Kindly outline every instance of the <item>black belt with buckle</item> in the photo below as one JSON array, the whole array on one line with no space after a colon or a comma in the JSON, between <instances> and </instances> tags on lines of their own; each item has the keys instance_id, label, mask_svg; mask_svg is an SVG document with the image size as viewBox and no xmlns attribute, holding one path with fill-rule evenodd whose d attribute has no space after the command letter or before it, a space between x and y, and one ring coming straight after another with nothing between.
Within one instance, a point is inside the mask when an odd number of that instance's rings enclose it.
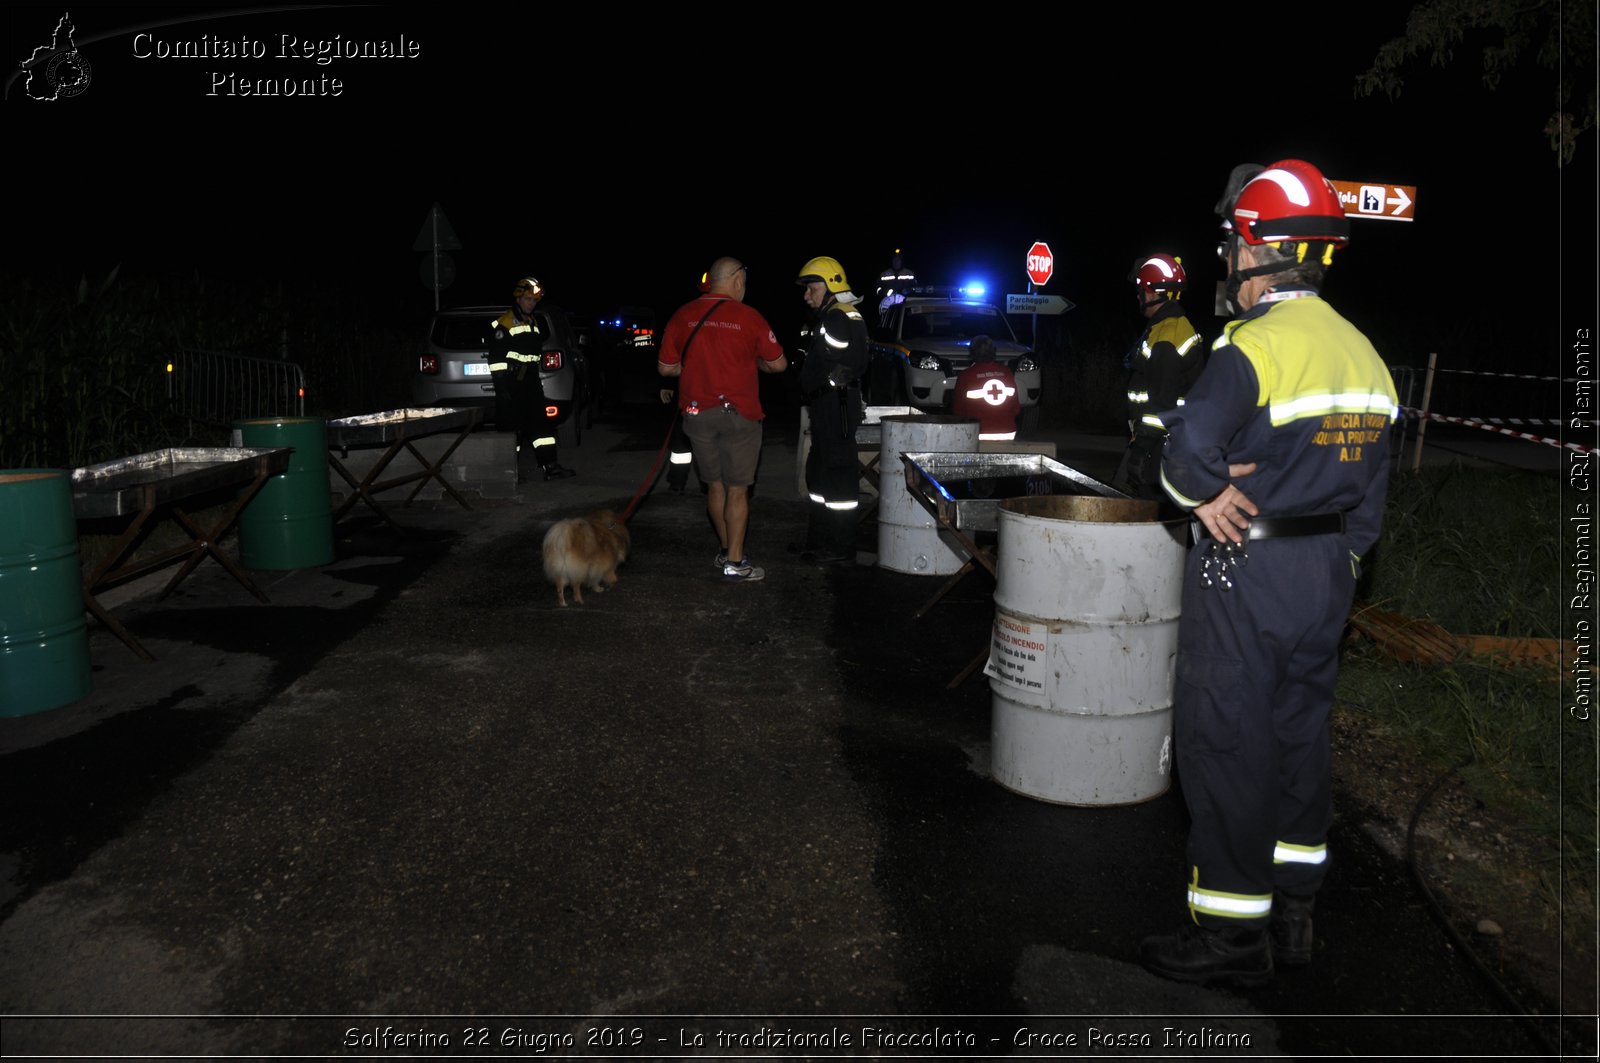
<instances>
[{"instance_id":1,"label":"black belt with buckle","mask_svg":"<svg viewBox=\"0 0 1600 1063\"><path fill-rule=\"evenodd\" d=\"M1321 535L1342 533L1345 529L1345 520L1343 512L1300 516L1278 517L1258 517L1250 521L1248 535L1250 540Z\"/></svg>"},{"instance_id":2,"label":"black belt with buckle","mask_svg":"<svg viewBox=\"0 0 1600 1063\"><path fill-rule=\"evenodd\" d=\"M1342 512L1301 516L1275 517L1258 517L1251 520L1246 538L1252 540L1308 536L1343 533L1345 529L1345 517ZM1197 543L1211 537L1203 524L1197 521L1192 524L1194 533L1193 538Z\"/></svg>"}]
</instances>

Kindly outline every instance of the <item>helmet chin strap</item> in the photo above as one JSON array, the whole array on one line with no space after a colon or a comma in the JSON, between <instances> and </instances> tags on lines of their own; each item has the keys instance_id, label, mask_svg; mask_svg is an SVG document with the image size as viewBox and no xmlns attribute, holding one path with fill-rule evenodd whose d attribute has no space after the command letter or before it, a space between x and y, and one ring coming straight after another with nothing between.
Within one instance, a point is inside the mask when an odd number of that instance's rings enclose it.
<instances>
[{"instance_id":1,"label":"helmet chin strap","mask_svg":"<svg viewBox=\"0 0 1600 1063\"><path fill-rule=\"evenodd\" d=\"M1158 308L1173 298L1171 293L1157 292L1140 284L1139 289L1141 311L1148 311L1154 308Z\"/></svg>"},{"instance_id":2,"label":"helmet chin strap","mask_svg":"<svg viewBox=\"0 0 1600 1063\"><path fill-rule=\"evenodd\" d=\"M1238 300L1244 282L1257 277L1270 276L1285 272L1291 267L1283 263L1268 264L1247 268L1241 268L1235 264L1237 259L1239 243L1238 236L1235 234L1229 237L1230 246L1228 256L1229 272L1225 282L1224 290L1228 312L1235 316L1245 311Z\"/></svg>"}]
</instances>

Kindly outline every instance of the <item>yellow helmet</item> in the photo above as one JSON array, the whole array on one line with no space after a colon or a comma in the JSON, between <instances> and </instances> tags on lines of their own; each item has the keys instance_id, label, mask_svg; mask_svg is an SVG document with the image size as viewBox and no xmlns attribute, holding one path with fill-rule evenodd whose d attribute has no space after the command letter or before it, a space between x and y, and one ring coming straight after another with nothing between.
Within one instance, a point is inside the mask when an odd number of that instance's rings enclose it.
<instances>
[{"instance_id":1,"label":"yellow helmet","mask_svg":"<svg viewBox=\"0 0 1600 1063\"><path fill-rule=\"evenodd\" d=\"M830 292L835 294L848 291L850 287L842 266L836 259L824 256L811 259L803 266L796 282L802 285L819 281L825 284Z\"/></svg>"},{"instance_id":2,"label":"yellow helmet","mask_svg":"<svg viewBox=\"0 0 1600 1063\"><path fill-rule=\"evenodd\" d=\"M529 276L518 280L515 285L512 293L514 298L527 294L542 298L543 292L542 287L536 278Z\"/></svg>"}]
</instances>

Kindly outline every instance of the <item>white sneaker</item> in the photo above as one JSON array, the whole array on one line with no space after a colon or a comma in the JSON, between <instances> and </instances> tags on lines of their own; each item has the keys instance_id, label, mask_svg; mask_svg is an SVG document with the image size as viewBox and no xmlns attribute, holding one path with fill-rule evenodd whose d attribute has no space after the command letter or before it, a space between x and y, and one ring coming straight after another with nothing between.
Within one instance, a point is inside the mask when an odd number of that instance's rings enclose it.
<instances>
[{"instance_id":1,"label":"white sneaker","mask_svg":"<svg viewBox=\"0 0 1600 1063\"><path fill-rule=\"evenodd\" d=\"M765 574L763 569L752 565L747 558L739 562L726 562L723 567L723 577L725 581L738 582L750 582L762 580Z\"/></svg>"}]
</instances>

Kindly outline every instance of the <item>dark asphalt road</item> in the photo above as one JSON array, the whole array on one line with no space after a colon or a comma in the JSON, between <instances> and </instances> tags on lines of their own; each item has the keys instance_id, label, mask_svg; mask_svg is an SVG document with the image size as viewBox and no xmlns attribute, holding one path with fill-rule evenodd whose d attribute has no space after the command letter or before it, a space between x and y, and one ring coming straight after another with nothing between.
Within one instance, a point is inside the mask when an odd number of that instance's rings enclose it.
<instances>
[{"instance_id":1,"label":"dark asphalt road","mask_svg":"<svg viewBox=\"0 0 1600 1063\"><path fill-rule=\"evenodd\" d=\"M114 610L160 659L146 664L103 629L92 634L95 693L73 707L0 723L0 998L6 1054L529 1054L551 1036L560 1054L603 1056L1053 1055L1534 1056L1541 1046L1447 943L1366 810L1342 802L1332 841L1338 861L1320 905L1317 961L1248 993L1196 990L1155 979L1135 963L1139 938L1182 920L1185 812L1179 790L1131 808L1061 808L1011 794L987 779L989 693L981 675L950 691L945 682L986 643L994 609L986 576L974 575L920 621L909 618L940 582L870 568L813 570L784 551L803 531L791 430L773 423L753 513L750 553L769 573L762 584L721 585L700 498L653 493L631 521L636 549L615 592L560 610L539 569L538 542L552 518L626 504L655 458L655 428L607 423L562 457L581 474L496 507L402 510L399 533L360 518L341 525L335 565L265 576L272 605L258 603L209 562L170 599L134 598ZM794 1049L747 1037L760 1031L845 1032L847 1047ZM1103 477L1117 449L1103 442L1060 459ZM386 1029L450 1041L400 1044Z\"/></svg>"}]
</instances>

